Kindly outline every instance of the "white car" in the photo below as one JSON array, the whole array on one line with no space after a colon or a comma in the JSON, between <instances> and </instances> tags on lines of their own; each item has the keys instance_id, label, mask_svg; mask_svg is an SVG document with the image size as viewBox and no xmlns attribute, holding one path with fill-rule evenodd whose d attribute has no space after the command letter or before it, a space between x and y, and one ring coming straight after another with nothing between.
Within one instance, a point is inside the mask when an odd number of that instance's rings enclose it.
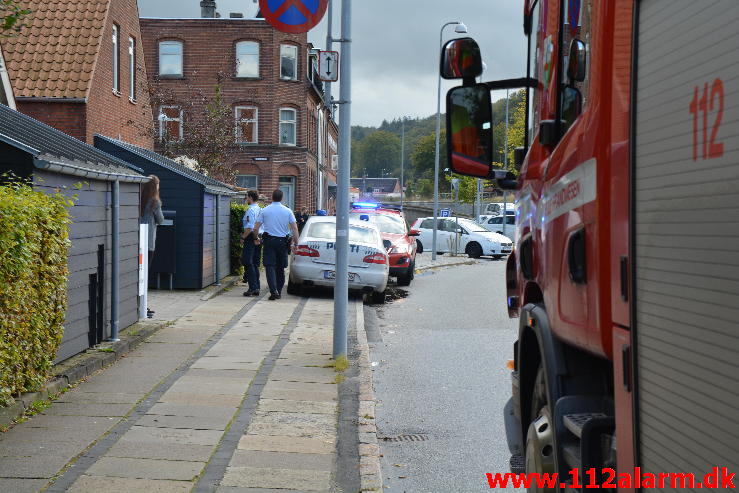
<instances>
[{"instance_id":1,"label":"white car","mask_svg":"<svg viewBox=\"0 0 739 493\"><path fill-rule=\"evenodd\" d=\"M511 202L506 203L488 203L485 207L484 214L489 215L502 215L505 205L506 214L515 214L515 204Z\"/></svg>"},{"instance_id":2,"label":"white car","mask_svg":"<svg viewBox=\"0 0 739 493\"><path fill-rule=\"evenodd\" d=\"M299 238L298 245L291 255L290 269L287 290L288 294L299 294L302 286L308 287L313 286L335 287L336 235L336 216L313 216L307 221ZM350 246L348 254L349 272L349 290L358 290L371 295L373 303L383 303L385 298L384 293L388 282L389 270L388 258L381 234L376 225L364 221L352 220L349 229L349 240Z\"/></svg>"},{"instance_id":3,"label":"white car","mask_svg":"<svg viewBox=\"0 0 739 493\"><path fill-rule=\"evenodd\" d=\"M505 233L503 230L503 223L504 219L502 215L481 215L477 222L487 230L506 235L514 235L516 226L515 223L515 215L511 214L507 214L505 218Z\"/></svg>"},{"instance_id":4,"label":"white car","mask_svg":"<svg viewBox=\"0 0 739 493\"><path fill-rule=\"evenodd\" d=\"M476 258L485 255L500 258L512 252L513 244L509 238L500 234L487 230L469 219L452 217L448 218L438 218L437 235L437 253L443 253L456 251L460 253L466 253L469 257ZM411 230L419 232L418 240L418 251L431 250L433 238L433 217L416 219Z\"/></svg>"}]
</instances>

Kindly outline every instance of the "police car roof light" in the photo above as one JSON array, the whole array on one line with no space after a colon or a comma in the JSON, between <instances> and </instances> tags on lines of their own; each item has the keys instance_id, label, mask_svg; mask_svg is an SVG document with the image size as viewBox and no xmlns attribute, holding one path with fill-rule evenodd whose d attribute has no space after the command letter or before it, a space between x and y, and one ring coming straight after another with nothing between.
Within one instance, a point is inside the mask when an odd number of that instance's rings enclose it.
<instances>
[{"instance_id":1,"label":"police car roof light","mask_svg":"<svg viewBox=\"0 0 739 493\"><path fill-rule=\"evenodd\" d=\"M355 202L353 203L352 204L352 208L371 209L376 209L380 207L380 204L375 203L363 202Z\"/></svg>"}]
</instances>

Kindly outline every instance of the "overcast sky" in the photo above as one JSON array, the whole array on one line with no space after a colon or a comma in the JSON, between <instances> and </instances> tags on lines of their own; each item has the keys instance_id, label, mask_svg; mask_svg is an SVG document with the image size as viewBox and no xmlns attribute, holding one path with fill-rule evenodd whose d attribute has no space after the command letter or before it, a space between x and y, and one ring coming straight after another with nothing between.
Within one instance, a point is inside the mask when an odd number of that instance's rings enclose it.
<instances>
[{"instance_id":1,"label":"overcast sky","mask_svg":"<svg viewBox=\"0 0 739 493\"><path fill-rule=\"evenodd\" d=\"M353 60L353 103L352 114L353 124L378 126L384 119L390 120L404 116L425 117L435 113L438 74L439 30L445 22L461 20L467 25L470 35L479 42L487 69L483 77L490 80L525 76L526 50L522 27L523 6L521 0L353 0ZM138 0L141 17L200 17L199 0ZM251 18L257 12L256 0L216 0L219 13L226 18L230 12L240 12ZM325 48L326 18L323 22L309 33L309 39L317 48ZM340 37L340 0L334 0L334 37ZM445 39L463 35L455 34L453 26L445 29ZM443 94L456 83L445 81L442 85ZM334 98L338 99L338 87L334 86ZM502 97L494 94L494 100Z\"/></svg>"}]
</instances>

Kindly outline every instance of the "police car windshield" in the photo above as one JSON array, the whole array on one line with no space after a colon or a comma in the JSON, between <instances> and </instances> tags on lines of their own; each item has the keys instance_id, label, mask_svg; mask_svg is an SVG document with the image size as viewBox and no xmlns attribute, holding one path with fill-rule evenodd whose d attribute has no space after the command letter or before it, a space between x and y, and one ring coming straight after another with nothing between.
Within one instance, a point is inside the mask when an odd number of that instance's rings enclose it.
<instances>
[{"instance_id":1,"label":"police car windshield","mask_svg":"<svg viewBox=\"0 0 739 493\"><path fill-rule=\"evenodd\" d=\"M351 219L362 219L363 215L369 217L369 222L375 224L381 232L392 234L406 234L405 221L399 216L385 214L369 213L354 212L349 214Z\"/></svg>"},{"instance_id":2,"label":"police car windshield","mask_svg":"<svg viewBox=\"0 0 739 493\"><path fill-rule=\"evenodd\" d=\"M316 222L311 225L308 236L312 238L323 239L334 241L336 239L335 234L336 225L335 222ZM377 240L375 233L372 229L355 226L350 226L349 241L354 242L375 244Z\"/></svg>"}]
</instances>

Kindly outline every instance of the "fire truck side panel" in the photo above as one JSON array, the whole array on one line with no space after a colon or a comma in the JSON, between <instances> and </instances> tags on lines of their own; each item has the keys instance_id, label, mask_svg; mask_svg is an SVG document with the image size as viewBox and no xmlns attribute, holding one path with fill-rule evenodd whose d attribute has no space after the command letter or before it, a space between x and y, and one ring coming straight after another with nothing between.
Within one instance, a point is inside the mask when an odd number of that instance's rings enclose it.
<instances>
[{"instance_id":1,"label":"fire truck side panel","mask_svg":"<svg viewBox=\"0 0 739 493\"><path fill-rule=\"evenodd\" d=\"M638 2L633 182L634 258L634 299L633 326L635 333L639 461L645 472L682 472L703 475L716 466L739 472L739 441L737 375L739 300L739 34L739 3L735 0L642 0Z\"/></svg>"}]
</instances>

